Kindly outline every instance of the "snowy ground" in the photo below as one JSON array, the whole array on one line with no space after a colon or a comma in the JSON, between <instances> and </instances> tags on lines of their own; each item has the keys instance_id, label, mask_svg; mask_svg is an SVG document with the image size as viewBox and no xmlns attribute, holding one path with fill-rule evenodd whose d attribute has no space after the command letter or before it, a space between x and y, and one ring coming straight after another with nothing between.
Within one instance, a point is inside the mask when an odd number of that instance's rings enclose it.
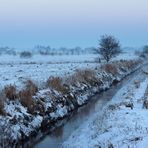
<instances>
[{"instance_id":1,"label":"snowy ground","mask_svg":"<svg viewBox=\"0 0 148 148\"><path fill-rule=\"evenodd\" d=\"M91 54L86 55L56 56L47 56L35 55L31 58L26 59L20 58L17 54L16 56L0 55L0 89L10 84L14 85L15 84L17 88L9 86L10 87L6 87L2 93L1 97L0 111L2 115L0 117L1 122L0 123L1 130L4 131L1 137L1 144L11 138L10 143L17 142L20 140L25 139L36 133L41 127L46 127L47 124L52 121L56 121L57 119L62 118L79 106L82 105L89 100L90 96L94 95L94 93L104 90L110 87L114 81L119 81L126 76L142 65L144 61L138 57L133 54L123 53L116 58L119 60L124 59L121 61L112 62L109 64L104 64L102 61L102 65L95 61L98 55ZM50 76L58 76L63 77L62 80L64 84L61 83L60 79L54 79L53 84L51 81L49 86L43 85ZM37 83L38 89L33 84L25 85L28 83L23 83L28 79L30 79ZM75 72L77 69L81 69L79 71ZM85 70L90 69L92 70Z\"/></svg>"},{"instance_id":2,"label":"snowy ground","mask_svg":"<svg viewBox=\"0 0 148 148\"><path fill-rule=\"evenodd\" d=\"M96 61L98 57L98 55L92 54L86 54L82 55L61 55L56 56L42 55L33 55L33 57L25 59L26 58L20 58L19 54L15 56L11 55L0 55L0 86L2 89L5 85L14 84L17 86L17 89L21 89L23 86L23 82L27 79L31 79L35 81L40 87L40 82L45 82L48 78L50 76L63 76L71 74L77 69L86 69L84 68L93 69L99 65ZM117 57L118 60L123 59L128 59L126 60L138 58L137 57L137 56L132 53L123 53Z\"/></svg>"},{"instance_id":3,"label":"snowy ground","mask_svg":"<svg viewBox=\"0 0 148 148\"><path fill-rule=\"evenodd\" d=\"M64 76L73 72L77 69L89 68L93 68L96 66L95 59L98 55L83 55L75 56L77 55L69 56L49 56L35 55L31 58L21 58L18 56L1 55L0 58L0 86L3 87L4 85L15 84L18 88L22 87L23 82L27 79L31 79L35 81L37 83L43 82L47 80L49 76Z\"/></svg>"},{"instance_id":4,"label":"snowy ground","mask_svg":"<svg viewBox=\"0 0 148 148\"><path fill-rule=\"evenodd\" d=\"M96 147L105 148L111 147L110 148L147 148L148 142L148 110L145 108L148 108L148 77L147 72L142 71L130 81L122 88L121 88L108 104L104 107L102 111L94 114L91 119L90 119L84 123L70 136L68 140L64 142L63 147L66 148L92 148ZM148 67L143 71L148 71Z\"/></svg>"}]
</instances>

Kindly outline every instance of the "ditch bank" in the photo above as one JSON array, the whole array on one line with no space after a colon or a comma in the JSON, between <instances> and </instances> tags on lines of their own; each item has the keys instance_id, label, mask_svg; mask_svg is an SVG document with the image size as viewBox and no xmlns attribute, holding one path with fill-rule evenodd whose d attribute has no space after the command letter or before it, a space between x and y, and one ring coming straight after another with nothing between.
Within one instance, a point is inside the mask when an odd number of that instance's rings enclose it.
<instances>
[{"instance_id":1,"label":"ditch bank","mask_svg":"<svg viewBox=\"0 0 148 148\"><path fill-rule=\"evenodd\" d=\"M70 113L86 103L91 100L92 96L108 89L115 83L119 82L126 76L133 72L139 68L143 65L143 60L134 60L126 61L120 60L122 61L118 61L103 65L99 68L94 71L88 69L84 70L79 70L72 75L66 78L58 78L53 77L48 79L46 89L40 90L37 91L34 96L31 97L31 101L27 99L27 95L26 98L27 102L25 106L20 100L20 98L16 98L15 100L11 100L7 99L4 104L4 108L5 114L0 116L1 136L1 146L7 147L13 144L17 147L17 143L18 144L25 141L31 137L36 136L41 129L45 129L51 125L55 123L60 119L62 119L70 114Z\"/></svg>"}]
</instances>

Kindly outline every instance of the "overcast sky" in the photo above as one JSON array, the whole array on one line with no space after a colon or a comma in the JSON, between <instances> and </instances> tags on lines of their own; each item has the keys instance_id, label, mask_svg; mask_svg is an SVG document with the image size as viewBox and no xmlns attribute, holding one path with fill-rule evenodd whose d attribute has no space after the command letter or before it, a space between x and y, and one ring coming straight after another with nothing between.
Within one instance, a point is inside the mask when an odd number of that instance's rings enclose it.
<instances>
[{"instance_id":1,"label":"overcast sky","mask_svg":"<svg viewBox=\"0 0 148 148\"><path fill-rule=\"evenodd\" d=\"M6 45L15 47L20 48L32 47L38 44L45 45L49 45L52 47L57 47L64 46L68 47L79 46L85 47L90 46L97 46L98 42L99 36L105 34L111 34L117 37L120 41L123 46L141 46L148 43L148 0L0 0L0 45Z\"/></svg>"}]
</instances>

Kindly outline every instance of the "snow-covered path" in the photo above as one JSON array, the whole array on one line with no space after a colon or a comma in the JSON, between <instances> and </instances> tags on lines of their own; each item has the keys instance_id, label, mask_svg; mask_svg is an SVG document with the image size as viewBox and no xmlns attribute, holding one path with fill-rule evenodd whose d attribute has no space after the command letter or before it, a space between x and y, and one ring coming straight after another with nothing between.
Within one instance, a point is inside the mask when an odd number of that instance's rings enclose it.
<instances>
[{"instance_id":1,"label":"snow-covered path","mask_svg":"<svg viewBox=\"0 0 148 148\"><path fill-rule=\"evenodd\" d=\"M126 148L130 147L135 148L146 148L148 144L148 110L146 109L148 106L147 99L148 101L148 75L147 75L141 71L141 72L128 82L125 86L121 88L107 105L103 108L101 112L94 113L90 119L83 123L78 129L74 131L68 139L63 143L62 147L67 148L92 148L97 147L106 148L110 147L121 148L121 147ZM144 67L148 69L148 66Z\"/></svg>"}]
</instances>

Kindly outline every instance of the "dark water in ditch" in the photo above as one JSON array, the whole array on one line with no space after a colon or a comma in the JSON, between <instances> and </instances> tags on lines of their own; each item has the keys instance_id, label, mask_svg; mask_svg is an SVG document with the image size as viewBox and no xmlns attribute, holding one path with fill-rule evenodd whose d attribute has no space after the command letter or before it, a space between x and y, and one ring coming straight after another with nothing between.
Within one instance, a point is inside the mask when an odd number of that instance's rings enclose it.
<instances>
[{"instance_id":1,"label":"dark water in ditch","mask_svg":"<svg viewBox=\"0 0 148 148\"><path fill-rule=\"evenodd\" d=\"M42 133L40 134L45 136L37 142L34 146L36 148L57 148L61 147L62 144L71 134L73 132L85 121L92 116L95 112L99 112L107 103L108 101L112 99L112 98L120 88L121 88L127 83L131 80L131 78L137 74L141 70L139 70L128 76L123 80L121 82L114 85L108 90L97 95L91 98L89 102L85 105L79 108L77 111L73 112L71 116L66 118L66 119L60 121L58 127L55 127L55 129L51 131L51 128L48 132L48 130L44 133Z\"/></svg>"}]
</instances>

